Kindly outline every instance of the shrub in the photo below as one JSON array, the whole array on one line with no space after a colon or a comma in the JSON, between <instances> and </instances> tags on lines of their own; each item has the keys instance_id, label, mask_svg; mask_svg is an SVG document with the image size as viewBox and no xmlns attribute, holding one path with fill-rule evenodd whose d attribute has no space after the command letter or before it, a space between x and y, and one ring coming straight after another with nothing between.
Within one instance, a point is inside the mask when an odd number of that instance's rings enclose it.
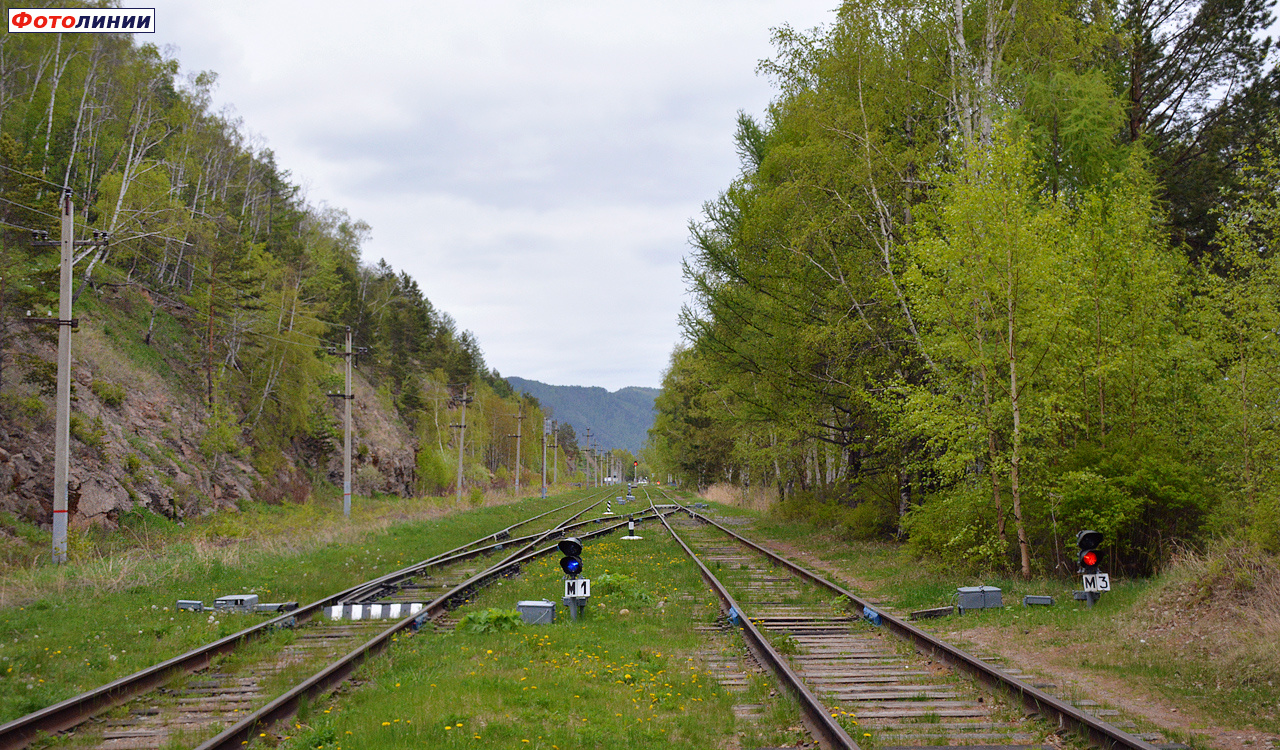
<instances>
[{"instance_id":1,"label":"shrub","mask_svg":"<svg viewBox=\"0 0 1280 750\"><path fill-rule=\"evenodd\" d=\"M1056 521L1068 530L1090 528L1103 533L1109 554L1114 555L1115 565L1144 576L1157 570L1171 552L1170 543L1196 541L1201 537L1209 509L1217 504L1217 491L1201 466L1182 458L1166 446L1154 441L1118 441L1104 450L1092 445L1083 447L1072 457L1073 469L1060 474L1057 482L1062 501Z\"/></svg>"},{"instance_id":2,"label":"shrub","mask_svg":"<svg viewBox=\"0 0 1280 750\"><path fill-rule=\"evenodd\" d=\"M379 469L371 464L365 464L355 471L352 484L353 493L371 496L385 485L385 477Z\"/></svg>"},{"instance_id":3,"label":"shrub","mask_svg":"<svg viewBox=\"0 0 1280 750\"><path fill-rule=\"evenodd\" d=\"M1261 499L1257 502L1253 510L1253 517L1249 531L1251 540L1261 548L1273 554L1280 554L1280 497L1272 496Z\"/></svg>"},{"instance_id":4,"label":"shrub","mask_svg":"<svg viewBox=\"0 0 1280 750\"><path fill-rule=\"evenodd\" d=\"M227 454L239 456L241 451L239 426L230 410L220 404L215 404L207 416L205 422L205 433L201 441L200 450L208 458L213 458L220 455Z\"/></svg>"},{"instance_id":5,"label":"shrub","mask_svg":"<svg viewBox=\"0 0 1280 750\"><path fill-rule=\"evenodd\" d=\"M418 491L425 495L440 495L453 484L453 474L450 464L440 450L432 448L425 448L418 453L417 460Z\"/></svg>"},{"instance_id":6,"label":"shrub","mask_svg":"<svg viewBox=\"0 0 1280 750\"><path fill-rule=\"evenodd\" d=\"M145 539L153 537L169 537L177 535L181 529L177 521L156 513L145 506L136 506L131 509L120 514L117 519L118 527L123 530L130 530L138 537Z\"/></svg>"},{"instance_id":7,"label":"shrub","mask_svg":"<svg viewBox=\"0 0 1280 750\"><path fill-rule=\"evenodd\" d=\"M886 509L885 502L863 501L854 507L845 509L840 517L839 526L840 536L845 539L862 541L878 539L882 539L892 534L896 526L896 508Z\"/></svg>"},{"instance_id":8,"label":"shrub","mask_svg":"<svg viewBox=\"0 0 1280 750\"><path fill-rule=\"evenodd\" d=\"M456 631L475 634L498 632L507 632L517 630L523 623L518 610L504 610L491 608L481 612L472 612L463 617L458 624Z\"/></svg>"},{"instance_id":9,"label":"shrub","mask_svg":"<svg viewBox=\"0 0 1280 750\"><path fill-rule=\"evenodd\" d=\"M125 400L126 392L123 386L99 380L93 380L90 387L91 392L101 400L106 405L113 408L117 408L121 406Z\"/></svg>"},{"instance_id":10,"label":"shrub","mask_svg":"<svg viewBox=\"0 0 1280 750\"><path fill-rule=\"evenodd\" d=\"M886 538L892 534L897 524L897 506L875 494L872 488L842 484L832 490L830 498L823 499L808 491L797 491L776 506L776 512L786 521L805 521L819 528L832 530L844 540L869 540Z\"/></svg>"},{"instance_id":11,"label":"shrub","mask_svg":"<svg viewBox=\"0 0 1280 750\"><path fill-rule=\"evenodd\" d=\"M305 503L310 496L312 489L311 481L303 471L282 466L276 473L271 481L255 486L254 497L267 505L280 505L286 502L291 502L297 504Z\"/></svg>"},{"instance_id":12,"label":"shrub","mask_svg":"<svg viewBox=\"0 0 1280 750\"><path fill-rule=\"evenodd\" d=\"M91 426L81 415L72 413L69 420L70 434L84 445L100 453L104 446L105 429L100 417L95 418Z\"/></svg>"},{"instance_id":13,"label":"shrub","mask_svg":"<svg viewBox=\"0 0 1280 750\"><path fill-rule=\"evenodd\" d=\"M652 604L653 596L634 578L625 574L615 574L605 573L592 578L594 594L613 597L614 603L621 605L631 605Z\"/></svg>"},{"instance_id":14,"label":"shrub","mask_svg":"<svg viewBox=\"0 0 1280 750\"><path fill-rule=\"evenodd\" d=\"M23 355L18 358L26 370L22 378L22 382L34 386L44 395L48 397L56 397L57 385L57 362L51 362L29 355ZM75 385L73 381L72 386L72 393L74 394Z\"/></svg>"},{"instance_id":15,"label":"shrub","mask_svg":"<svg viewBox=\"0 0 1280 750\"><path fill-rule=\"evenodd\" d=\"M24 397L7 394L0 394L0 410L29 430L47 426L50 421L50 416L40 398L34 395Z\"/></svg>"},{"instance_id":16,"label":"shrub","mask_svg":"<svg viewBox=\"0 0 1280 750\"><path fill-rule=\"evenodd\" d=\"M976 567L995 570L1006 568L1007 548L998 538L994 514L985 483L975 482L935 494L909 511L902 523L909 536L909 546L915 554L940 566L961 573L981 572Z\"/></svg>"}]
</instances>

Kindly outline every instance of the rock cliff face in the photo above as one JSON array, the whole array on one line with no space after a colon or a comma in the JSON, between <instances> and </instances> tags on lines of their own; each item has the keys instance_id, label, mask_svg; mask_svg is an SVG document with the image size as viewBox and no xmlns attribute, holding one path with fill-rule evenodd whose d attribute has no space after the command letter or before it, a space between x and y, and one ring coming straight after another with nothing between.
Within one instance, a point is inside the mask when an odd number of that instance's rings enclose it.
<instances>
[{"instance_id":1,"label":"rock cliff face","mask_svg":"<svg viewBox=\"0 0 1280 750\"><path fill-rule=\"evenodd\" d=\"M278 502L305 500L312 488L303 467L325 472L330 481L342 485L342 442L317 448L298 439L275 476L263 477L245 458L202 452L207 412L198 393L183 388L132 362L115 350L101 331L88 324L73 337L73 390L71 456L69 471L69 524L73 529L95 524L114 527L119 514L141 506L176 520L235 507L238 501L250 499ZM54 468L54 401L25 379L34 364L57 361L50 343L26 342L20 352L19 363L6 362L0 412L0 509L41 527L50 526ZM409 495L416 485L413 437L392 411L383 408L372 386L357 377L353 415L353 483L357 491ZM337 399L332 411L341 425L341 402Z\"/></svg>"}]
</instances>

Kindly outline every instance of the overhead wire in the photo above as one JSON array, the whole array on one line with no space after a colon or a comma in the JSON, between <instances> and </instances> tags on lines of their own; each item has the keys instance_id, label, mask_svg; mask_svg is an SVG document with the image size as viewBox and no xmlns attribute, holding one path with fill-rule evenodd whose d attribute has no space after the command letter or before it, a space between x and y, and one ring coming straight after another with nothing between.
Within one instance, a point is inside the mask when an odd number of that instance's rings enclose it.
<instances>
[{"instance_id":1,"label":"overhead wire","mask_svg":"<svg viewBox=\"0 0 1280 750\"><path fill-rule=\"evenodd\" d=\"M328 321L302 311L294 311L289 314L293 317L299 317L329 326L337 327L345 324ZM130 250L158 267L163 268L164 262L159 260L152 255L136 248ZM194 274L200 274L207 281L212 278L209 272L196 266L188 261L181 261L187 264ZM152 292L161 293L137 282L133 282ZM319 342L324 340L312 336ZM301 334L309 336L309 334Z\"/></svg>"},{"instance_id":2,"label":"overhead wire","mask_svg":"<svg viewBox=\"0 0 1280 750\"><path fill-rule=\"evenodd\" d=\"M212 278L211 274L188 260L180 259L161 261L136 246L129 249L137 255L150 261L159 268L170 262L180 265L185 265L194 274L202 274L206 281ZM325 320L301 311L295 311L290 314L294 317L302 317L329 326L337 327L343 324ZM56 219L62 219L60 217L23 204L0 197L0 200L11 205ZM26 227L0 222L8 226L26 231L37 231ZM323 343L323 340L308 334L302 334L314 339ZM160 294L158 291L144 286L150 292ZM17 171L6 167L12 171Z\"/></svg>"},{"instance_id":3,"label":"overhead wire","mask_svg":"<svg viewBox=\"0 0 1280 750\"><path fill-rule=\"evenodd\" d=\"M0 197L0 201L53 219L60 220L60 216L43 211L39 209L21 204L2 197Z\"/></svg>"},{"instance_id":4,"label":"overhead wire","mask_svg":"<svg viewBox=\"0 0 1280 750\"><path fill-rule=\"evenodd\" d=\"M295 344L299 342L286 340L267 333L246 328L238 330L238 333L272 340L287 344ZM196 319L200 322L207 322L211 319L207 313L180 300L174 300L188 311L189 316ZM291 330L278 332L293 334L327 346L333 345L321 338L297 329L289 329ZM169 295L152 288L145 284L135 281L130 281L127 285L140 287L150 293L171 299L175 299Z\"/></svg>"},{"instance_id":5,"label":"overhead wire","mask_svg":"<svg viewBox=\"0 0 1280 750\"><path fill-rule=\"evenodd\" d=\"M30 232L34 232L39 231L29 228L14 224L1 220L0 221L0 225L24 231Z\"/></svg>"},{"instance_id":6,"label":"overhead wire","mask_svg":"<svg viewBox=\"0 0 1280 750\"><path fill-rule=\"evenodd\" d=\"M131 252L149 261L158 268L163 269L166 264L171 263L186 267L194 275L201 275L205 281L212 279L212 274L186 259L160 260L136 246L129 248ZM337 328L345 326L344 323L332 321L301 311L292 311L291 317L306 319L327 326ZM56 220L61 220L61 217L21 203L0 197L0 201ZM51 182L1 164L0 168L54 187L62 188ZM333 344L322 339L299 331L293 332L328 346ZM266 338L271 338L282 343L294 343L279 339L275 339L267 334L249 331L244 331L248 334ZM31 232L38 231L33 229L0 221L0 224L25 231ZM163 293L137 282L131 282L152 293L164 295ZM201 315L195 308L191 308L194 314ZM207 323L207 315L203 318Z\"/></svg>"},{"instance_id":7,"label":"overhead wire","mask_svg":"<svg viewBox=\"0 0 1280 750\"><path fill-rule=\"evenodd\" d=\"M16 169L0 163L0 168L31 180L43 183L52 187L62 190L67 186L54 183L39 176Z\"/></svg>"}]
</instances>

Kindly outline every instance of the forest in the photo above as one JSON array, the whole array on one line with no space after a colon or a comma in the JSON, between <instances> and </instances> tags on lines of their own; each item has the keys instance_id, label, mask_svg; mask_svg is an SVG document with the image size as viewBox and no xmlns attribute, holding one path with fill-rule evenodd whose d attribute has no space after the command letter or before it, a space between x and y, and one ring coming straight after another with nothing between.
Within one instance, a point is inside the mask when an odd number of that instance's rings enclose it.
<instances>
[{"instance_id":1,"label":"forest","mask_svg":"<svg viewBox=\"0 0 1280 750\"><path fill-rule=\"evenodd\" d=\"M19 430L51 431L46 418L55 370L47 345L52 333L24 320L57 308L58 249L32 245L33 231L59 236L59 201L65 188L74 202L77 240L106 232L107 245L79 249L74 271L76 313L113 336L136 327L118 346L198 399L203 430L200 447L216 473L220 457L249 460L264 488L285 477L342 482L324 469L342 450L341 411L329 395L343 390L341 349L351 329L359 373L414 437L414 468L408 492L450 494L461 480L469 494L508 487L517 480L517 454L526 489L538 482L543 411L535 399L519 397L496 371L487 368L477 339L426 298L414 279L382 262L367 262L360 251L372 228L337 207L310 201L258 135L230 110L213 110L214 71L182 76L177 59L126 34L58 34L0 35L0 407ZM458 475L458 421L464 398L468 404L463 477ZM576 456L570 439L555 457L565 479ZM77 429L72 433L89 445L94 435ZM363 448L356 466L368 464Z\"/></svg>"},{"instance_id":2,"label":"forest","mask_svg":"<svg viewBox=\"0 0 1280 750\"><path fill-rule=\"evenodd\" d=\"M956 570L1068 575L1075 572L1075 532L1086 527L1104 533L1106 569L1145 575L1180 548L1226 537L1280 553L1280 340L1280 160L1280 79L1267 30L1273 22L1270 0L846 0L831 25L811 31L775 29L775 56L759 65L777 92L763 119L739 114L736 139L742 172L691 223L685 273L691 301L682 314L683 339L666 370L648 455L655 465L701 487L722 483L774 492L783 514L813 518L848 539L902 539L924 557Z\"/></svg>"}]
</instances>

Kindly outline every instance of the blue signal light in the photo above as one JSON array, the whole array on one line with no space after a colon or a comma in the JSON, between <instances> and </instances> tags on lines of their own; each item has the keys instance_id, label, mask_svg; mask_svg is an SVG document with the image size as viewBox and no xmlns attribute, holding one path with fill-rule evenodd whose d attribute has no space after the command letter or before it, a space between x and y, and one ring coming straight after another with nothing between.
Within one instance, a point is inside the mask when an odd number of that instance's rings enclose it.
<instances>
[{"instance_id":1,"label":"blue signal light","mask_svg":"<svg viewBox=\"0 0 1280 750\"><path fill-rule=\"evenodd\" d=\"M568 537L558 543L558 549L564 556L560 561L560 566L566 575L576 576L582 572L583 566L581 558L582 546L580 540L575 537Z\"/></svg>"}]
</instances>

